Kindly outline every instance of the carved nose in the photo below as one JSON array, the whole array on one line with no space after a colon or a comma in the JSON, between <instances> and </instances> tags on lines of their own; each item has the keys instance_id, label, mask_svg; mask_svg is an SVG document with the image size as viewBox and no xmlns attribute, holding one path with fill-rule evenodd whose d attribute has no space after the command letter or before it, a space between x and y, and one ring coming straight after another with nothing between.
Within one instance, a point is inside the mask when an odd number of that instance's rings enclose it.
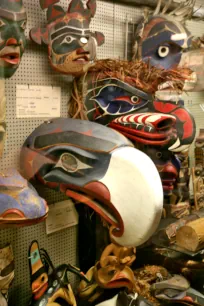
<instances>
[{"instance_id":1,"label":"carved nose","mask_svg":"<svg viewBox=\"0 0 204 306\"><path fill-rule=\"evenodd\" d=\"M18 43L16 39L12 38L11 38L7 40L6 45L6 46L17 45L18 45Z\"/></svg>"},{"instance_id":2,"label":"carved nose","mask_svg":"<svg viewBox=\"0 0 204 306\"><path fill-rule=\"evenodd\" d=\"M83 54L87 54L87 50L86 52L83 48L80 48L76 50L76 54L78 55Z\"/></svg>"}]
</instances>

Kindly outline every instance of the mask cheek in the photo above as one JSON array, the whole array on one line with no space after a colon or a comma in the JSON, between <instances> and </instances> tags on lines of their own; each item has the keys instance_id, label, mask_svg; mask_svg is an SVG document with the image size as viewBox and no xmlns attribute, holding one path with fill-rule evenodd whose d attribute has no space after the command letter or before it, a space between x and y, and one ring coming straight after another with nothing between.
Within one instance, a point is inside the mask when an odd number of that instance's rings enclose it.
<instances>
[{"instance_id":1,"label":"mask cheek","mask_svg":"<svg viewBox=\"0 0 204 306\"><path fill-rule=\"evenodd\" d=\"M90 60L94 60L96 58L96 54L97 42L95 38L94 37L90 37L88 42L83 48L85 52L89 52L90 56Z\"/></svg>"},{"instance_id":2,"label":"mask cheek","mask_svg":"<svg viewBox=\"0 0 204 306\"><path fill-rule=\"evenodd\" d=\"M4 289L6 291L8 290L14 278L14 271L11 272L11 273L4 277L0 276L0 288L3 293Z\"/></svg>"}]
</instances>

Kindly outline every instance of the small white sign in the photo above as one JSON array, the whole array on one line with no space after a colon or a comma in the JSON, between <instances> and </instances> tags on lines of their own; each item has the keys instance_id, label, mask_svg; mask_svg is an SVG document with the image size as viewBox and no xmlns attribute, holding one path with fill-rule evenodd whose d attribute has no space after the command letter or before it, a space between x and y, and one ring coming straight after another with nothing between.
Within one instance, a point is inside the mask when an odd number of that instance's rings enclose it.
<instances>
[{"instance_id":1,"label":"small white sign","mask_svg":"<svg viewBox=\"0 0 204 306\"><path fill-rule=\"evenodd\" d=\"M71 200L67 200L65 201L64 201L49 205L49 211L48 216L46 220L46 233L49 234L78 224L78 214L75 208L74 204Z\"/></svg>"},{"instance_id":2,"label":"small white sign","mask_svg":"<svg viewBox=\"0 0 204 306\"><path fill-rule=\"evenodd\" d=\"M16 85L16 118L41 118L60 117L61 90L61 87L43 86L21 85Z\"/></svg>"}]
</instances>

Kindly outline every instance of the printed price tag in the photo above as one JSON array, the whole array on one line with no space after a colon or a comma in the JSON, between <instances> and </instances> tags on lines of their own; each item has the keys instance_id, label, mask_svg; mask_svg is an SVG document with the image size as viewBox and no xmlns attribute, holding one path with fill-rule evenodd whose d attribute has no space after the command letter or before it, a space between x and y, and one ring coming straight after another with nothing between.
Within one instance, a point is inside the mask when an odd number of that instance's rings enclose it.
<instances>
[{"instance_id":1,"label":"printed price tag","mask_svg":"<svg viewBox=\"0 0 204 306\"><path fill-rule=\"evenodd\" d=\"M46 220L46 233L49 234L78 224L78 214L75 208L74 204L71 200L68 200L60 202L50 205L49 206L49 211L48 216Z\"/></svg>"},{"instance_id":2,"label":"printed price tag","mask_svg":"<svg viewBox=\"0 0 204 306\"><path fill-rule=\"evenodd\" d=\"M61 87L43 86L21 85L16 85L16 118L41 118L60 117L61 90Z\"/></svg>"}]
</instances>

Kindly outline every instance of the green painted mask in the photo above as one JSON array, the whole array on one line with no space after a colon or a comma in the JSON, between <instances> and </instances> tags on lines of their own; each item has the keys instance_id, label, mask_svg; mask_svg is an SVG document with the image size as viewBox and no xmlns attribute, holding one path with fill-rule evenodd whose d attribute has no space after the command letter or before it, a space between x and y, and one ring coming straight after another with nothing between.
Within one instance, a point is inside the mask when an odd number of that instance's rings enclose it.
<instances>
[{"instance_id":1,"label":"green painted mask","mask_svg":"<svg viewBox=\"0 0 204 306\"><path fill-rule=\"evenodd\" d=\"M0 5L0 78L8 78L12 76L17 69L20 63L26 44L26 40L24 32L26 27L27 18L25 10L23 6L22 0L1 0Z\"/></svg>"}]
</instances>

